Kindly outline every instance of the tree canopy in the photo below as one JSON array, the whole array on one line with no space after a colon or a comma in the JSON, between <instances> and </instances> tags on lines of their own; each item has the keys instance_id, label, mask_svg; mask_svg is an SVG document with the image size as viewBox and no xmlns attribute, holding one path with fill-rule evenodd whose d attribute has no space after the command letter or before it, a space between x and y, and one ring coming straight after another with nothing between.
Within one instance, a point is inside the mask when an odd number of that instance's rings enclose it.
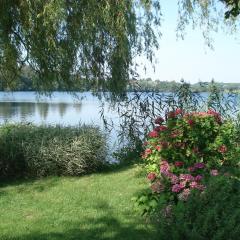
<instances>
[{"instance_id":1,"label":"tree canopy","mask_svg":"<svg viewBox=\"0 0 240 240\"><path fill-rule=\"evenodd\" d=\"M92 87L98 90L109 90L116 93L123 91L127 84L128 80L134 78L136 73L135 69L136 65L135 60L136 55L145 55L151 62L154 56L154 51L158 46L158 42L161 31L161 0L103 0L99 1L93 0L0 0L0 72L1 88L6 89L12 89L16 86L23 67L30 67L35 87L40 91L46 91L58 87L62 89L74 89L75 85L90 83ZM203 28L204 36L208 39L207 32L214 28L214 24L220 19L224 21L233 23L239 14L239 0L178 0L179 10L179 17L178 28L182 34L187 24L192 23ZM220 11L215 5L222 1L225 5L225 13L219 15Z\"/></svg>"}]
</instances>

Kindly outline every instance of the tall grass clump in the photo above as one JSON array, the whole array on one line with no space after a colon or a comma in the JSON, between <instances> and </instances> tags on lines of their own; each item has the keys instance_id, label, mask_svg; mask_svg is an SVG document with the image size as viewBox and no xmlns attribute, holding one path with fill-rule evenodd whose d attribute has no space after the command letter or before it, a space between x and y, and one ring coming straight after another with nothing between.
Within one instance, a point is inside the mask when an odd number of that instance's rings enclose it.
<instances>
[{"instance_id":1,"label":"tall grass clump","mask_svg":"<svg viewBox=\"0 0 240 240\"><path fill-rule=\"evenodd\" d=\"M84 125L76 127L46 126L36 126L29 124L8 124L0 127L0 177L15 177L26 176L37 177L51 175L68 175L75 176L97 171L103 168L107 161L107 149L106 138L99 128L92 126L88 126Z\"/></svg>"}]
</instances>

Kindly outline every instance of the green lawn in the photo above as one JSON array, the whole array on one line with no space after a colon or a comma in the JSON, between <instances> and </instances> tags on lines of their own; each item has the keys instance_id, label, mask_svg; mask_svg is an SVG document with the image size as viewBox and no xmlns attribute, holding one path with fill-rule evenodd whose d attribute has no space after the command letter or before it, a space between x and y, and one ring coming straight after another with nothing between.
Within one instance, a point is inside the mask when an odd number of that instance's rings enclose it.
<instances>
[{"instance_id":1,"label":"green lawn","mask_svg":"<svg viewBox=\"0 0 240 240\"><path fill-rule=\"evenodd\" d=\"M95 174L82 177L53 177L31 181L26 181L4 184L0 188L0 240L19 239L25 240L36 239L50 240L93 239L128 239L132 240L137 239L157 239L156 232L153 226L146 224L142 218L134 211L131 199L135 193L147 186L142 177L137 177L137 167L129 168L107 173Z\"/></svg>"}]
</instances>

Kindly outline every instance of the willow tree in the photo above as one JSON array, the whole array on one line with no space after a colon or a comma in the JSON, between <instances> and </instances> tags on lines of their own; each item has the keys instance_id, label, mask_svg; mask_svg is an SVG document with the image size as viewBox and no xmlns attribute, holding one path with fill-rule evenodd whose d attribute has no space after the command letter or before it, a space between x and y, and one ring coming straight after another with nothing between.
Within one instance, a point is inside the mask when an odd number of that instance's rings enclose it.
<instances>
[{"instance_id":1,"label":"willow tree","mask_svg":"<svg viewBox=\"0 0 240 240\"><path fill-rule=\"evenodd\" d=\"M154 51L158 46L158 41L161 30L161 0L156 0L26 0L0 0L0 76L1 84L4 89L15 89L24 66L30 68L35 87L41 91L51 90L57 86L71 91L77 85L90 84L92 89L108 90L118 93L124 90L129 79L134 77L136 73L135 69L136 65L135 60L137 55L145 55L151 62L154 56ZM219 12L215 7L218 2L224 2L226 9L224 19L235 20L239 12L239 1L233 0L179 0L179 18L178 29L184 33L185 26L191 22L195 25L203 27L203 32L207 40L209 30L213 29L215 20L220 18L214 14Z\"/></svg>"}]
</instances>

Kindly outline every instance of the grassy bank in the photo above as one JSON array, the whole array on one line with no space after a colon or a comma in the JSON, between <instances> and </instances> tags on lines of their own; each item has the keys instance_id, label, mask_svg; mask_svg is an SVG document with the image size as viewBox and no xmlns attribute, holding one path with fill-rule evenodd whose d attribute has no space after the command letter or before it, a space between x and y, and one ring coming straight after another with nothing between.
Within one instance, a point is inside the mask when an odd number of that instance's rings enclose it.
<instances>
[{"instance_id":1,"label":"grassy bank","mask_svg":"<svg viewBox=\"0 0 240 240\"><path fill-rule=\"evenodd\" d=\"M119 170L109 173L94 174L81 177L51 177L39 180L23 182L18 182L5 184L0 187L0 240L30 240L34 239L38 240L42 239L46 240L95 239L153 239L157 238L153 226L145 224L144 220L133 209L133 204L131 200L135 193L147 186L143 178L137 176L138 169L135 167Z\"/></svg>"}]
</instances>

